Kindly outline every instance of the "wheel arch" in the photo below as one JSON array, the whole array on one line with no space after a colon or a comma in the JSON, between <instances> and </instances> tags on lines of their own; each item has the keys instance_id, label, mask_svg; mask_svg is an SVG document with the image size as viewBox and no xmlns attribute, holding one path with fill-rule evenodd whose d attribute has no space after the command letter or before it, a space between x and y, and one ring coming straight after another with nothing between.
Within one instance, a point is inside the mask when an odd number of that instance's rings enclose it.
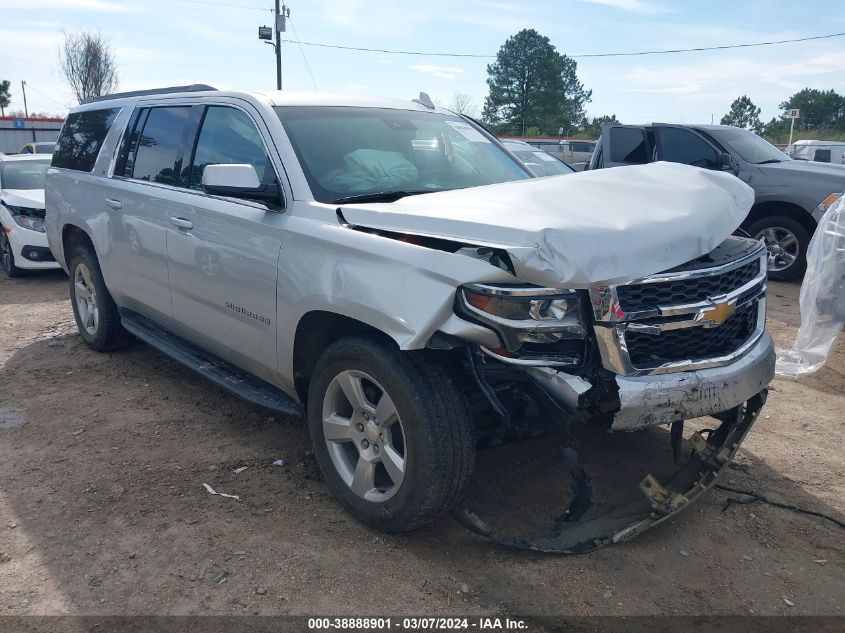
<instances>
[{"instance_id":1,"label":"wheel arch","mask_svg":"<svg viewBox=\"0 0 845 633\"><path fill-rule=\"evenodd\" d=\"M88 246L96 253L93 241L86 231L74 224L66 224L62 229L62 257L65 262L66 266L70 266L69 257L77 246Z\"/></svg>"},{"instance_id":2,"label":"wheel arch","mask_svg":"<svg viewBox=\"0 0 845 633\"><path fill-rule=\"evenodd\" d=\"M769 216L785 216L795 220L805 227L811 237L817 226L810 213L797 204L784 201L766 201L754 205L741 226L747 228L759 220Z\"/></svg>"},{"instance_id":3,"label":"wheel arch","mask_svg":"<svg viewBox=\"0 0 845 633\"><path fill-rule=\"evenodd\" d=\"M302 403L306 402L309 381L318 359L331 344L340 339L355 336L375 340L393 349L399 350L399 344L389 335L375 327L351 317L332 312L320 310L313 310L303 315L297 325L294 339L293 356L293 380L297 395Z\"/></svg>"}]
</instances>

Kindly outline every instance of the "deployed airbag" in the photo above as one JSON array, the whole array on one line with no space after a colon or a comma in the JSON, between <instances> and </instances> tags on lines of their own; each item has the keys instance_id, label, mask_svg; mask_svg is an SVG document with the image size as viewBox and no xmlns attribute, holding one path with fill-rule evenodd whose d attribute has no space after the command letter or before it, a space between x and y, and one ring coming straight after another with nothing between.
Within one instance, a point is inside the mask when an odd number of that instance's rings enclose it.
<instances>
[{"instance_id":1,"label":"deployed airbag","mask_svg":"<svg viewBox=\"0 0 845 633\"><path fill-rule=\"evenodd\" d=\"M399 152L368 149L358 149L344 156L345 169L340 173L333 176L328 182L334 190L349 192L364 192L376 190L395 190L405 188L417 182L419 178L418 169Z\"/></svg>"},{"instance_id":2,"label":"deployed airbag","mask_svg":"<svg viewBox=\"0 0 845 633\"><path fill-rule=\"evenodd\" d=\"M753 190L733 175L674 163L657 163L584 172L565 176L524 180L407 197L392 203L350 204L343 207L343 216L353 225L441 238L508 250L518 276L526 282L556 287L581 288L620 283L671 268L710 252L740 225L754 201Z\"/></svg>"}]
</instances>

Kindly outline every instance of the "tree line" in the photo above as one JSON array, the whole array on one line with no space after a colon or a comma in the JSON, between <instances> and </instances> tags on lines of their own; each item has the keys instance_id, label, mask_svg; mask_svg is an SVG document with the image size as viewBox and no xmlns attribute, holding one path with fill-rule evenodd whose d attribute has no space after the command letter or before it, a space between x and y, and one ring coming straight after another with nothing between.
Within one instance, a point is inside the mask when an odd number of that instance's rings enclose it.
<instances>
[{"instance_id":1,"label":"tree line","mask_svg":"<svg viewBox=\"0 0 845 633\"><path fill-rule=\"evenodd\" d=\"M821 90L804 88L779 104L780 114L764 124L759 117L761 111L746 94L734 100L729 111L719 122L724 125L732 125L755 131L774 143L785 143L788 139L792 123L788 116L790 109L799 109L799 116L794 123L794 140L805 138L818 138L828 140L845 140L845 96L839 94L834 90Z\"/></svg>"},{"instance_id":2,"label":"tree line","mask_svg":"<svg viewBox=\"0 0 845 633\"><path fill-rule=\"evenodd\" d=\"M584 107L591 101L592 91L585 88L577 76L577 63L554 47L548 38L531 29L524 29L507 40L497 53L496 60L487 66L489 91L481 113L484 123L497 133L521 136L559 135L598 138L602 125L620 123L614 114L589 118ZM805 88L779 104L781 113L764 124L760 118L761 111L747 95L737 97L719 123L732 125L755 131L773 142L782 143L788 139L790 126L789 109L800 109L800 116L795 122L795 138L820 138L845 140L845 97L833 91ZM458 93L453 108L462 113L478 112L466 95Z\"/></svg>"}]
</instances>

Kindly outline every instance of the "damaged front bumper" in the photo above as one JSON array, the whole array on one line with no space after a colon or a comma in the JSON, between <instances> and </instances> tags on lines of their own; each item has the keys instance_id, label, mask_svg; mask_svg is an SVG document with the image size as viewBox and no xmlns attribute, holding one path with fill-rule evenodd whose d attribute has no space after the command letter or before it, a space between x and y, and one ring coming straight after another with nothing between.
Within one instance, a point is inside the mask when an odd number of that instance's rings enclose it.
<instances>
[{"instance_id":1,"label":"damaged front bumper","mask_svg":"<svg viewBox=\"0 0 845 633\"><path fill-rule=\"evenodd\" d=\"M743 356L729 365L707 369L646 376L616 376L615 381L618 388L619 407L613 416L612 430L636 430L649 426L717 414L732 409L766 388L774 377L775 355L773 341L768 332L764 332L755 345ZM590 384L582 378L547 367L530 367L522 370L563 409L574 414L584 407L582 400L588 392Z\"/></svg>"},{"instance_id":2,"label":"damaged front bumper","mask_svg":"<svg viewBox=\"0 0 845 633\"><path fill-rule=\"evenodd\" d=\"M589 552L609 544L630 540L646 530L661 523L687 507L703 493L714 485L719 475L729 464L757 417L766 399L765 388L736 407L719 415L722 424L705 437L697 432L690 437L691 453L686 464L663 484L649 473L639 484L641 494L622 506L612 508L600 515L583 519L586 510L593 505L592 492L588 476L578 463L571 449L564 449L564 457L569 468L573 498L564 522L557 524L547 533L535 534L507 534L466 506L452 512L454 517L467 528L506 546L543 552L572 554Z\"/></svg>"}]
</instances>

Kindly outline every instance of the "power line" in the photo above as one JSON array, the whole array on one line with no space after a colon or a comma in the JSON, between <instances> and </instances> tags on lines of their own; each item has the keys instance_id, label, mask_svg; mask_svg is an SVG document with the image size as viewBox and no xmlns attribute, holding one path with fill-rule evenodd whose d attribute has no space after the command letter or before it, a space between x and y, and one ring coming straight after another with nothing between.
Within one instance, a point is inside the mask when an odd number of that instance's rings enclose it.
<instances>
[{"instance_id":1,"label":"power line","mask_svg":"<svg viewBox=\"0 0 845 633\"><path fill-rule=\"evenodd\" d=\"M567 55L571 58L593 58L656 55L721 50L767 46L834 38L845 36L845 31L831 34L818 35L799 38L749 43L690 48L625 52L588 53ZM496 57L495 55L483 54L460 53L429 52L358 47L286 39L282 41L308 46L376 53L434 57L473 58L491 59Z\"/></svg>"},{"instance_id":2,"label":"power line","mask_svg":"<svg viewBox=\"0 0 845 633\"><path fill-rule=\"evenodd\" d=\"M347 46L303 41L299 40L284 39L283 42L295 43L302 45L326 48L348 50L367 52L373 52L389 54L414 55L436 57L484 58L494 58L496 55L476 54L450 53L424 52L368 48Z\"/></svg>"},{"instance_id":3,"label":"power line","mask_svg":"<svg viewBox=\"0 0 845 633\"><path fill-rule=\"evenodd\" d=\"M63 108L68 109L73 106L69 106L42 92L34 87L28 83L27 86L29 89L47 99L57 104Z\"/></svg>"},{"instance_id":4,"label":"power line","mask_svg":"<svg viewBox=\"0 0 845 633\"><path fill-rule=\"evenodd\" d=\"M309 63L306 56L303 48L301 44L299 44L299 49L304 61L306 67L310 76L312 83L314 86L315 90L319 91L319 89L316 82ZM292 20L289 20L295 36L299 41L299 37L294 24Z\"/></svg>"},{"instance_id":5,"label":"power line","mask_svg":"<svg viewBox=\"0 0 845 633\"><path fill-rule=\"evenodd\" d=\"M766 46L826 39L845 36L845 32L841 32L831 34L812 36L801 38L779 40L751 43L747 43L706 47L700 47L680 49L656 50L648 51L609 53L600 53L573 55L570 57L579 58L614 57L625 56L638 56L645 55L666 54L720 50Z\"/></svg>"}]
</instances>

